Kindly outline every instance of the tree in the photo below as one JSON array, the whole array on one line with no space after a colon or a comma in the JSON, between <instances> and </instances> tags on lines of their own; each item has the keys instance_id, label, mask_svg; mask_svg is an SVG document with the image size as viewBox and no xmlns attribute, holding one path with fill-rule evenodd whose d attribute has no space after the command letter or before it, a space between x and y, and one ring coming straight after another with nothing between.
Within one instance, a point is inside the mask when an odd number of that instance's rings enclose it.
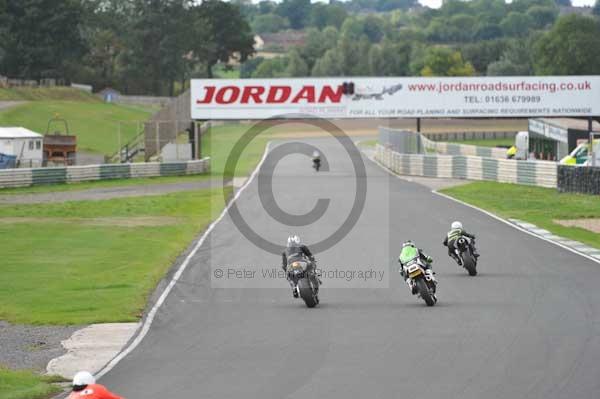
<instances>
[{"instance_id":1,"label":"tree","mask_svg":"<svg viewBox=\"0 0 600 399\"><path fill-rule=\"evenodd\" d=\"M505 34L505 35L514 37L518 37L525 36L531 27L533 23L532 19L529 15L517 12L511 12L501 21L500 26Z\"/></svg>"},{"instance_id":2,"label":"tree","mask_svg":"<svg viewBox=\"0 0 600 399\"><path fill-rule=\"evenodd\" d=\"M295 77L304 77L309 76L309 71L308 66L300 55L298 51L294 49L289 54L288 58L289 58L287 67L285 71L286 76Z\"/></svg>"},{"instance_id":3,"label":"tree","mask_svg":"<svg viewBox=\"0 0 600 399\"><path fill-rule=\"evenodd\" d=\"M331 49L327 50L323 57L318 60L317 61L312 71L312 76L317 76L321 77L330 76L344 76L344 69L342 64L340 61L341 57L340 56L337 49Z\"/></svg>"},{"instance_id":4,"label":"tree","mask_svg":"<svg viewBox=\"0 0 600 399\"><path fill-rule=\"evenodd\" d=\"M475 74L475 70L471 64L464 61L460 52L444 47L432 47L427 50L425 58L424 67L421 71L421 76L471 76Z\"/></svg>"},{"instance_id":5,"label":"tree","mask_svg":"<svg viewBox=\"0 0 600 399\"><path fill-rule=\"evenodd\" d=\"M254 52L254 38L249 25L241 13L238 7L229 3L217 0L205 0L195 10L192 28L195 36L192 47L195 58L205 64L207 77L213 78L212 68L219 62L227 64L234 56L242 63Z\"/></svg>"},{"instance_id":6,"label":"tree","mask_svg":"<svg viewBox=\"0 0 600 399\"><path fill-rule=\"evenodd\" d=\"M488 40L494 39L502 37L503 33L502 30L498 24L489 22L482 22L484 23L478 24L473 34L473 38L477 41Z\"/></svg>"},{"instance_id":7,"label":"tree","mask_svg":"<svg viewBox=\"0 0 600 399\"><path fill-rule=\"evenodd\" d=\"M0 72L9 76L34 79L47 78L69 78L70 73L67 69L69 63L79 59L85 53L85 45L80 32L83 10L80 2L76 0L66 0L58 2L51 0L4 0L4 21L3 25L4 35L3 46L5 53Z\"/></svg>"},{"instance_id":8,"label":"tree","mask_svg":"<svg viewBox=\"0 0 600 399\"><path fill-rule=\"evenodd\" d=\"M277 7L277 3L267 0L263 0L258 3L258 11L261 15L262 14L274 13Z\"/></svg>"},{"instance_id":9,"label":"tree","mask_svg":"<svg viewBox=\"0 0 600 399\"><path fill-rule=\"evenodd\" d=\"M411 49L411 45L406 41L398 41L384 40L381 46L373 45L369 54L369 58L370 74L374 76L405 76L409 74L409 69Z\"/></svg>"},{"instance_id":10,"label":"tree","mask_svg":"<svg viewBox=\"0 0 600 399\"><path fill-rule=\"evenodd\" d=\"M313 68L316 61L318 59L329 49L335 47L338 35L337 30L333 27L328 27L322 32L315 28L308 28L306 36L304 46L299 50L302 57L306 63L309 71Z\"/></svg>"},{"instance_id":11,"label":"tree","mask_svg":"<svg viewBox=\"0 0 600 399\"><path fill-rule=\"evenodd\" d=\"M495 39L497 40L480 41L464 45L459 48L464 60L472 64L476 71L482 74L486 73L489 64L499 60L501 56L507 48L507 39Z\"/></svg>"},{"instance_id":12,"label":"tree","mask_svg":"<svg viewBox=\"0 0 600 399\"><path fill-rule=\"evenodd\" d=\"M364 18L363 25L363 32L368 38L372 43L376 43L380 41L383 37L384 33L382 29L382 23L381 19L372 15L370 15Z\"/></svg>"},{"instance_id":13,"label":"tree","mask_svg":"<svg viewBox=\"0 0 600 399\"><path fill-rule=\"evenodd\" d=\"M534 74L531 56L530 43L516 40L511 42L498 61L490 63L487 68L487 76L526 76Z\"/></svg>"},{"instance_id":14,"label":"tree","mask_svg":"<svg viewBox=\"0 0 600 399\"><path fill-rule=\"evenodd\" d=\"M263 78L284 77L285 73L288 63L288 57L277 57L272 59L266 59L260 63L252 75L253 78Z\"/></svg>"},{"instance_id":15,"label":"tree","mask_svg":"<svg viewBox=\"0 0 600 399\"><path fill-rule=\"evenodd\" d=\"M276 32L290 28L290 23L286 18L279 15L268 13L270 14L261 14L256 16L252 21L252 30L256 33L271 33Z\"/></svg>"},{"instance_id":16,"label":"tree","mask_svg":"<svg viewBox=\"0 0 600 399\"><path fill-rule=\"evenodd\" d=\"M344 21L348 16L346 9L340 4L330 4L314 3L311 8L308 25L322 29L326 27L331 26L338 28L342 25Z\"/></svg>"},{"instance_id":17,"label":"tree","mask_svg":"<svg viewBox=\"0 0 600 399\"><path fill-rule=\"evenodd\" d=\"M283 0L276 9L276 13L283 17L286 17L290 22L291 27L294 29L302 29L306 24L308 20L309 15L311 6L310 0Z\"/></svg>"},{"instance_id":18,"label":"tree","mask_svg":"<svg viewBox=\"0 0 600 399\"><path fill-rule=\"evenodd\" d=\"M259 56L260 57L254 57L249 59L245 62L241 64L240 69L240 78L250 78L259 65L265 60L264 58Z\"/></svg>"},{"instance_id":19,"label":"tree","mask_svg":"<svg viewBox=\"0 0 600 399\"><path fill-rule=\"evenodd\" d=\"M539 38L534 45L534 65L536 74L547 75L588 75L600 74L600 28L593 18L572 14L559 18L551 30Z\"/></svg>"},{"instance_id":20,"label":"tree","mask_svg":"<svg viewBox=\"0 0 600 399\"><path fill-rule=\"evenodd\" d=\"M536 5L528 9L526 14L531 18L532 22L532 27L536 29L542 29L548 26L553 24L558 14L558 11L556 7L540 6Z\"/></svg>"},{"instance_id":21,"label":"tree","mask_svg":"<svg viewBox=\"0 0 600 399\"><path fill-rule=\"evenodd\" d=\"M123 78L128 92L139 93L146 93L150 92L156 95L174 94L175 82L182 78L186 67L186 61L185 56L191 45L191 39L187 30L189 25L188 20L190 16L186 9L187 0L172 0L167 2L160 0L133 0L133 14L125 36L125 45L126 49L119 58L123 65Z\"/></svg>"},{"instance_id":22,"label":"tree","mask_svg":"<svg viewBox=\"0 0 600 399\"><path fill-rule=\"evenodd\" d=\"M418 5L418 2L415 0L378 0L376 10L385 12L394 10L398 9L407 10L414 7Z\"/></svg>"}]
</instances>

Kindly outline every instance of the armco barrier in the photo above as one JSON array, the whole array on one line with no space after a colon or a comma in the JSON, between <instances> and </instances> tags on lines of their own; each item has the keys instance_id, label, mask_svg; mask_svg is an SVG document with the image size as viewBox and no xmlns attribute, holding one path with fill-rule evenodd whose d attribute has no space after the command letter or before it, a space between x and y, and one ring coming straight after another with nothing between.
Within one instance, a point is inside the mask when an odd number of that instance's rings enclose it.
<instances>
[{"instance_id":1,"label":"armco barrier","mask_svg":"<svg viewBox=\"0 0 600 399\"><path fill-rule=\"evenodd\" d=\"M10 169L0 170L0 188L15 187L22 187L41 184L70 183L100 180L145 177L187 175L207 173L210 169L210 158L205 158L201 160L183 162L163 163L147 163L113 164L44 168L22 169Z\"/></svg>"},{"instance_id":2,"label":"armco barrier","mask_svg":"<svg viewBox=\"0 0 600 399\"><path fill-rule=\"evenodd\" d=\"M557 188L557 164L553 162L539 161L523 161L500 159L479 156L419 154L402 154L394 151L377 144L375 158L381 164L392 171L399 174L432 177L477 180L486 180L553 188Z\"/></svg>"}]
</instances>

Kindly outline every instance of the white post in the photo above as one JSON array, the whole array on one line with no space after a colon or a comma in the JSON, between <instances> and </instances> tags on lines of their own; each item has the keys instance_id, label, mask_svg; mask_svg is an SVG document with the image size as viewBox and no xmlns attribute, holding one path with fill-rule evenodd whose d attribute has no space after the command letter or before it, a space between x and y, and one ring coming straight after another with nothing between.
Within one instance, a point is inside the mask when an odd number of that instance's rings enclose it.
<instances>
[{"instance_id":1,"label":"white post","mask_svg":"<svg viewBox=\"0 0 600 399\"><path fill-rule=\"evenodd\" d=\"M155 124L155 130L156 152L156 158L160 163L160 147L159 128L159 123L158 120Z\"/></svg>"},{"instance_id":2,"label":"white post","mask_svg":"<svg viewBox=\"0 0 600 399\"><path fill-rule=\"evenodd\" d=\"M121 127L121 123L119 120L118 125L118 145L119 163L123 162L122 161L122 146Z\"/></svg>"}]
</instances>

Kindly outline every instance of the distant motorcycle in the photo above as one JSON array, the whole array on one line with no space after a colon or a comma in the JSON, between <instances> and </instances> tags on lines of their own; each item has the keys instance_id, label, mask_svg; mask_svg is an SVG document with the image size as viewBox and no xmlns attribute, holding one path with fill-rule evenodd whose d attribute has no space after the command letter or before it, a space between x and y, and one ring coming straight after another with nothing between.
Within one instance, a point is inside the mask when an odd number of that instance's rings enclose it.
<instances>
[{"instance_id":1,"label":"distant motorcycle","mask_svg":"<svg viewBox=\"0 0 600 399\"><path fill-rule=\"evenodd\" d=\"M289 280L293 283L296 294L302 298L306 304L307 307L312 308L319 304L319 295L318 297L320 283L316 269L316 264L306 259L295 260L288 263L287 271Z\"/></svg>"},{"instance_id":2,"label":"distant motorcycle","mask_svg":"<svg viewBox=\"0 0 600 399\"><path fill-rule=\"evenodd\" d=\"M431 269L427 269L418 256L413 259L403 264L404 275L409 277L409 285L412 291L413 295L418 294L425 302L429 306L434 306L437 301L436 293L437 283Z\"/></svg>"},{"instance_id":3,"label":"distant motorcycle","mask_svg":"<svg viewBox=\"0 0 600 399\"><path fill-rule=\"evenodd\" d=\"M313 167L317 173L318 172L319 172L321 166L321 162L320 158L313 158Z\"/></svg>"},{"instance_id":4,"label":"distant motorcycle","mask_svg":"<svg viewBox=\"0 0 600 399\"><path fill-rule=\"evenodd\" d=\"M457 256L456 260L459 266L465 268L470 276L474 276L477 275L477 258L473 254L472 248L475 244L475 241L465 236L462 236L456 241L455 248L456 246L455 253Z\"/></svg>"}]
</instances>

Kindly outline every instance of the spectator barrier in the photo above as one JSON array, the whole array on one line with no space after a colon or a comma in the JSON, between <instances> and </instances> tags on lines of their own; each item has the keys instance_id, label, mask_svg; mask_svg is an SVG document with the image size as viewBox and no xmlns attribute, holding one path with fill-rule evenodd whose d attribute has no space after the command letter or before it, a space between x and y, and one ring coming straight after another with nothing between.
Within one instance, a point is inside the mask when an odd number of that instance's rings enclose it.
<instances>
[{"instance_id":1,"label":"spectator barrier","mask_svg":"<svg viewBox=\"0 0 600 399\"><path fill-rule=\"evenodd\" d=\"M183 162L157 163L159 162L141 163L109 164L82 166L18 169L10 169L0 170L0 188L15 187L23 187L42 184L71 183L89 181L146 177L191 175L207 173L210 169L210 157L205 159Z\"/></svg>"},{"instance_id":2,"label":"spectator barrier","mask_svg":"<svg viewBox=\"0 0 600 399\"><path fill-rule=\"evenodd\" d=\"M375 158L381 164L392 171L399 174L444 178L453 178L475 180L486 180L553 188L557 188L557 166L556 162L540 161L520 161L478 156L428 154L402 154L378 144L376 148Z\"/></svg>"}]
</instances>

